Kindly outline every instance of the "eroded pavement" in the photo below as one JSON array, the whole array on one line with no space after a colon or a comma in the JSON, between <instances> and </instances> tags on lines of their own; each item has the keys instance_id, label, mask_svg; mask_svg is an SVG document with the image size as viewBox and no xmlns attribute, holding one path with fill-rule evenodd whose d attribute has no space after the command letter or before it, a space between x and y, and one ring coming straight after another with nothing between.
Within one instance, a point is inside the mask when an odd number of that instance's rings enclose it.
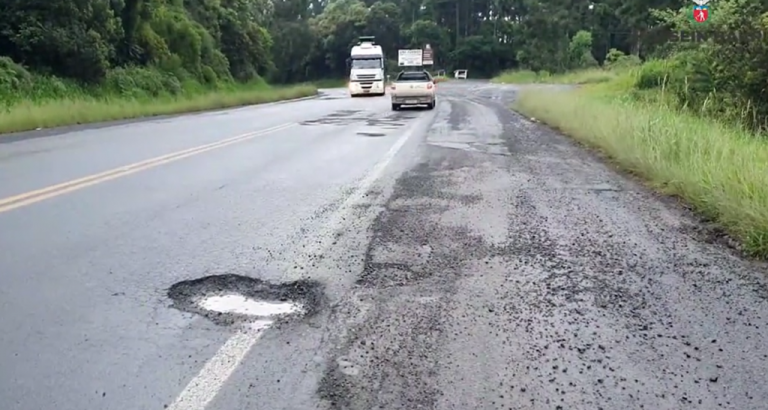
<instances>
[{"instance_id":1,"label":"eroded pavement","mask_svg":"<svg viewBox=\"0 0 768 410\"><path fill-rule=\"evenodd\" d=\"M319 315L287 325L266 335L210 407L217 410L240 408L359 410L382 409L592 409L768 409L768 310L764 265L741 260L731 250L703 241L697 220L676 204L661 200L633 181L619 175L562 136L507 109L517 89L470 82L440 85L440 101L432 123L419 142L418 155L394 181L372 190L370 200L357 209L324 257L312 263L305 274L326 284L327 304Z\"/></svg>"},{"instance_id":2,"label":"eroded pavement","mask_svg":"<svg viewBox=\"0 0 768 410\"><path fill-rule=\"evenodd\" d=\"M3 333L0 337L0 408L12 410L58 409L280 410L665 409L768 409L768 297L765 265L739 259L734 251L709 242L698 221L677 204L658 198L563 137L508 110L518 89L469 81L440 84L436 110L390 111L388 97L350 100L343 90L326 90L319 99L155 120L3 145L0 155L0 195L12 195L260 129L277 129L275 133L0 214L0 243L8 254L0 261ZM230 292L282 306L301 305L302 310L255 328L250 314L222 314L202 307L201 299ZM58 171L40 170L40 162Z\"/></svg>"},{"instance_id":3,"label":"eroded pavement","mask_svg":"<svg viewBox=\"0 0 768 410\"><path fill-rule=\"evenodd\" d=\"M705 242L693 234L697 222L678 207L659 200L637 184L618 175L562 137L505 109L515 89L470 85L445 87L433 126L428 130L421 162L399 179L374 225L363 268L352 287L332 306L327 344L331 353L318 391L327 409L768 409L768 313L764 267L737 259L730 251Z\"/></svg>"}]
</instances>

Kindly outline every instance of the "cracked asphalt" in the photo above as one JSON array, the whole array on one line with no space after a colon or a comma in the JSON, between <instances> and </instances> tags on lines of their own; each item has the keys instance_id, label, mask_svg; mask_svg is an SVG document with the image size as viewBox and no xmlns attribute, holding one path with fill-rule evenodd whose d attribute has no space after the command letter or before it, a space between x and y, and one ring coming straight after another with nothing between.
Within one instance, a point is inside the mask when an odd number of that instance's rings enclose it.
<instances>
[{"instance_id":1,"label":"cracked asphalt","mask_svg":"<svg viewBox=\"0 0 768 410\"><path fill-rule=\"evenodd\" d=\"M675 202L658 197L557 133L508 110L518 88L471 81L439 84L437 109L390 112L388 97L350 99L342 90L325 90L319 99L112 125L0 138L0 199L246 133L286 124L292 126L0 213L0 382L0 407L4 410L263 409L267 410L630 409L768 409L768 268L708 239L698 220ZM180 401L179 396L206 375L207 364L240 332L232 318L200 311L192 302L203 295L231 293L304 303L311 314L288 318L267 329L238 358L224 357L233 370Z\"/></svg>"}]
</instances>

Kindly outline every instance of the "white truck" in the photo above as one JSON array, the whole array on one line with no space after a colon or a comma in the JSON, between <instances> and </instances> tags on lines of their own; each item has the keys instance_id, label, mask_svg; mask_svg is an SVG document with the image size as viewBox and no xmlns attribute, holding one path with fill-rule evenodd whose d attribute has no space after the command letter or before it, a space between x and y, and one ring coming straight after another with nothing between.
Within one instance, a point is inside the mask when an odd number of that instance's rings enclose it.
<instances>
[{"instance_id":1,"label":"white truck","mask_svg":"<svg viewBox=\"0 0 768 410\"><path fill-rule=\"evenodd\" d=\"M382 47L376 44L373 36L361 36L357 45L352 47L350 57L348 60L350 71L350 77L348 87L351 97L363 95L385 95L386 91L385 84L385 75L384 71L385 63L385 58Z\"/></svg>"}]
</instances>

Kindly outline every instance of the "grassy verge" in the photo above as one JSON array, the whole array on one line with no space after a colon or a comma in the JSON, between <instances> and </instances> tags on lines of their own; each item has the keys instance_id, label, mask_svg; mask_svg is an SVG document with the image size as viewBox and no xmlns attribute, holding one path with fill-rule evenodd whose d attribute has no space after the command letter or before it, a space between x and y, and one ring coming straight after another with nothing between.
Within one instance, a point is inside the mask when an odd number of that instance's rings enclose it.
<instances>
[{"instance_id":1,"label":"grassy verge","mask_svg":"<svg viewBox=\"0 0 768 410\"><path fill-rule=\"evenodd\" d=\"M319 80L312 83L315 87L320 88L347 88L348 79L327 79L325 80Z\"/></svg>"},{"instance_id":2,"label":"grassy verge","mask_svg":"<svg viewBox=\"0 0 768 410\"><path fill-rule=\"evenodd\" d=\"M665 103L663 96L657 95L638 99L630 88L634 80L626 75L610 82L569 91L557 91L542 89L532 89L522 92L514 108L529 117L534 117L560 130L577 140L602 151L623 168L642 177L662 193L679 196L708 218L722 226L735 238L741 241L746 252L757 257L768 258L768 142L762 138L716 120L686 113ZM654 90L658 95L664 92Z\"/></svg>"},{"instance_id":3,"label":"grassy verge","mask_svg":"<svg viewBox=\"0 0 768 410\"><path fill-rule=\"evenodd\" d=\"M131 98L116 96L97 97L85 95L75 95L70 98L54 99L39 101L22 101L0 110L0 133L5 133L60 126L144 117L149 116L190 112L272 102L316 95L317 89L314 85L289 86L283 87L271 87L264 84L234 86L230 88L176 96L167 96L156 98Z\"/></svg>"},{"instance_id":4,"label":"grassy verge","mask_svg":"<svg viewBox=\"0 0 768 410\"><path fill-rule=\"evenodd\" d=\"M559 84L590 84L607 82L612 80L617 77L617 72L597 68L595 69L586 69L563 74L552 75L547 72L537 72L526 70L515 70L507 71L491 79L491 83L508 84L531 84L536 83Z\"/></svg>"}]
</instances>

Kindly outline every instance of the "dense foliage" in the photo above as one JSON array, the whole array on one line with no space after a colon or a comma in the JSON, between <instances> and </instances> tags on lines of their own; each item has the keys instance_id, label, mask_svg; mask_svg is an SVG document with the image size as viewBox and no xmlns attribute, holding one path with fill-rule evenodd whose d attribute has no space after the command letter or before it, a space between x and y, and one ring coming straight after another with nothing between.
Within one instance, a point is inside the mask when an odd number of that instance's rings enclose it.
<instances>
[{"instance_id":1,"label":"dense foliage","mask_svg":"<svg viewBox=\"0 0 768 410\"><path fill-rule=\"evenodd\" d=\"M750 128L765 131L768 124L768 39L768 0L721 0L711 5L712 15L706 24L690 23L690 9L666 10L653 11L656 21L661 22L660 26L672 28L677 35L674 41L659 45L652 56L659 58L645 63L641 70L635 85L637 89L661 88L681 106L715 118L735 120Z\"/></svg>"},{"instance_id":2,"label":"dense foliage","mask_svg":"<svg viewBox=\"0 0 768 410\"><path fill-rule=\"evenodd\" d=\"M261 79L283 83L345 77L349 48L359 35L374 35L392 59L400 47L421 47L428 42L436 51L436 69L468 68L473 76L490 76L504 69L521 68L554 73L584 67L640 64L641 59L664 58L664 63L648 64L640 88L668 87L684 105L700 107L716 104L715 111L739 116L757 124L768 116L768 99L764 93L768 78L768 39L761 35L767 23L768 0L711 0L711 18L706 24L691 22L692 2L678 0L219 0L0 0L0 90L13 88L22 94L31 74L49 79L46 92L56 92L59 80L104 86L122 93L174 93L192 83L206 85Z\"/></svg>"}]
</instances>

